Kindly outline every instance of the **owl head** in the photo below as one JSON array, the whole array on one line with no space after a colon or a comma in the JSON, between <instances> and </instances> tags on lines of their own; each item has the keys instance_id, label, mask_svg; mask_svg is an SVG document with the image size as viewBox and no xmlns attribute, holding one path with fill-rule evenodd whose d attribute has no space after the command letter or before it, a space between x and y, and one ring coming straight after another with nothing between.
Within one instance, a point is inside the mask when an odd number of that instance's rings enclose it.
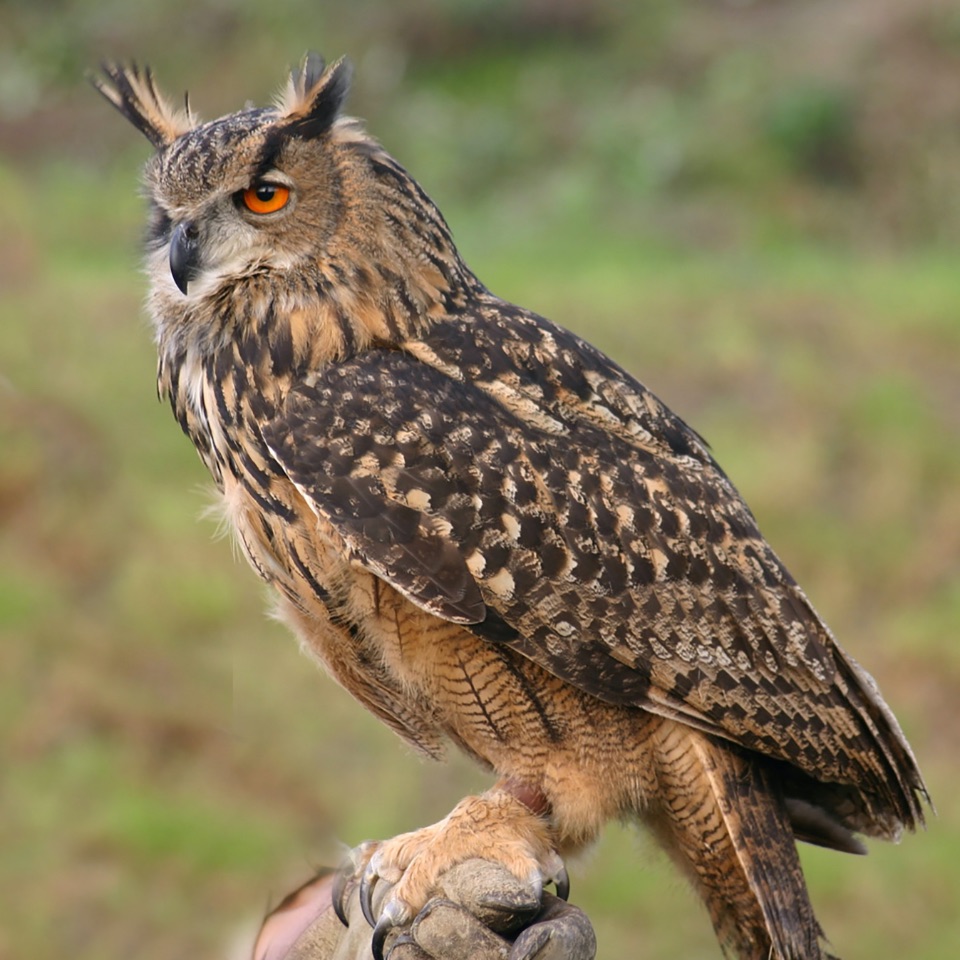
<instances>
[{"instance_id":1,"label":"owl head","mask_svg":"<svg viewBox=\"0 0 960 960\"><path fill-rule=\"evenodd\" d=\"M287 311L324 297L342 305L351 300L351 314L426 314L468 278L441 214L412 179L354 119L340 115L352 76L349 62L342 58L328 67L318 54L308 54L271 107L250 107L209 122L201 122L186 101L180 110L158 91L150 70L106 64L103 78L93 80L98 91L147 137L157 151L146 164L145 183L151 210L147 238L152 312L161 328L210 314L210 304L284 295Z\"/></svg>"}]
</instances>

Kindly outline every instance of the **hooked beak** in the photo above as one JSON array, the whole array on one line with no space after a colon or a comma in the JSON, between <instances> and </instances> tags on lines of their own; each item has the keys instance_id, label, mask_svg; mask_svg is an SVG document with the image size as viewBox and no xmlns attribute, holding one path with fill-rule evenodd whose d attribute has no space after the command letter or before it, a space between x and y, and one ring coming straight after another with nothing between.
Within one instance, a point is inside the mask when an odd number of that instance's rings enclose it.
<instances>
[{"instance_id":1,"label":"hooked beak","mask_svg":"<svg viewBox=\"0 0 960 960\"><path fill-rule=\"evenodd\" d=\"M198 273L200 255L199 232L194 224L189 221L178 225L174 230L171 238L169 256L169 262L172 278L183 294L187 294L189 282L195 279Z\"/></svg>"}]
</instances>

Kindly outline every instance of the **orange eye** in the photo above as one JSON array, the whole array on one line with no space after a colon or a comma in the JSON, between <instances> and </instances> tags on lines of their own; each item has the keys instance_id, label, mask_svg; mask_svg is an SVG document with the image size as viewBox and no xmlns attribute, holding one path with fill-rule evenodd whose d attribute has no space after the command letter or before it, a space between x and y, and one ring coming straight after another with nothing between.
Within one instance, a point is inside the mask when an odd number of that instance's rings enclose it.
<instances>
[{"instance_id":1,"label":"orange eye","mask_svg":"<svg viewBox=\"0 0 960 960\"><path fill-rule=\"evenodd\" d=\"M274 213L284 208L289 201L291 191L287 187L266 182L262 182L242 192L242 202L247 209L256 214L267 214Z\"/></svg>"}]
</instances>

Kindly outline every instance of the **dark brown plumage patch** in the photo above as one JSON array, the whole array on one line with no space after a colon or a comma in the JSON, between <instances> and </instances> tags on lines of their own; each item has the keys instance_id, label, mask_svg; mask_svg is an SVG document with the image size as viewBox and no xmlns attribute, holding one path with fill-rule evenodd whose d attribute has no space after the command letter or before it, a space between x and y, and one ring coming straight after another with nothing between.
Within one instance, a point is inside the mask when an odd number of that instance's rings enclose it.
<instances>
[{"instance_id":1,"label":"dark brown plumage patch","mask_svg":"<svg viewBox=\"0 0 960 960\"><path fill-rule=\"evenodd\" d=\"M761 536L750 513L695 434L611 362L564 330L490 299L472 315L449 320L425 338L426 349L457 376L401 352L373 352L331 368L289 393L283 413L262 434L288 475L335 525L361 561L424 609L512 646L563 679L604 700L665 712L792 764L817 777L858 784L910 823L919 813L913 786L896 778L871 710L869 693L838 673L838 654L830 635ZM824 718L817 736L808 736L810 713ZM585 388L591 378L600 386L606 397ZM692 528L711 533L705 540L690 536Z\"/></svg>"}]
</instances>

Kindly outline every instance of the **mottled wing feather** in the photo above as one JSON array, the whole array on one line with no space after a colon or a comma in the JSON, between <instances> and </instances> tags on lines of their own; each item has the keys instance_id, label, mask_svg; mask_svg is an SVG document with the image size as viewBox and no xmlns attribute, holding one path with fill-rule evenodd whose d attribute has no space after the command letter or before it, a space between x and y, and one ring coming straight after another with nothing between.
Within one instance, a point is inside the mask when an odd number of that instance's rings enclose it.
<instances>
[{"instance_id":1,"label":"mottled wing feather","mask_svg":"<svg viewBox=\"0 0 960 960\"><path fill-rule=\"evenodd\" d=\"M696 434L598 351L538 317L500 306L489 315L444 322L429 339L405 345L406 351L375 351L327 369L290 393L283 416L263 432L286 473L341 533L358 560L429 612L466 625L489 640L508 643L550 671L602 699L656 710L795 765L816 778L858 784L911 822L918 808L911 788L902 788L905 746L892 718L863 691L808 602L758 532L754 519Z\"/></svg>"},{"instance_id":2,"label":"mottled wing feather","mask_svg":"<svg viewBox=\"0 0 960 960\"><path fill-rule=\"evenodd\" d=\"M285 420L263 431L288 474L313 504L318 504L359 560L380 578L402 587L403 592L426 611L456 623L473 623L484 619L485 607L479 589L455 541L447 536L445 524L388 492L384 481L404 465L403 446L377 410L377 394L369 392L378 385L363 367L350 364L329 372L327 383L297 388L287 402Z\"/></svg>"}]
</instances>

